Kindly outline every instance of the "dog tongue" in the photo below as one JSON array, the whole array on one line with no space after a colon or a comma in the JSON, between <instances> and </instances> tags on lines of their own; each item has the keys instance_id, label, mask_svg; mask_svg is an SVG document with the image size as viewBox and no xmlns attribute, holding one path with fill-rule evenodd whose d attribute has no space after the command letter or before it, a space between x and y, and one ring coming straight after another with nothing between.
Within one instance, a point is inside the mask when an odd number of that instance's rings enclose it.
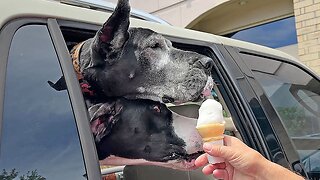
<instances>
[{"instance_id":1,"label":"dog tongue","mask_svg":"<svg viewBox=\"0 0 320 180\"><path fill-rule=\"evenodd\" d=\"M203 90L201 94L205 97L212 95L211 94L211 90L207 89Z\"/></svg>"},{"instance_id":2,"label":"dog tongue","mask_svg":"<svg viewBox=\"0 0 320 180\"><path fill-rule=\"evenodd\" d=\"M211 76L209 76L205 86L201 94L205 97L209 96L211 95L211 91L214 85L214 84L213 80Z\"/></svg>"}]
</instances>

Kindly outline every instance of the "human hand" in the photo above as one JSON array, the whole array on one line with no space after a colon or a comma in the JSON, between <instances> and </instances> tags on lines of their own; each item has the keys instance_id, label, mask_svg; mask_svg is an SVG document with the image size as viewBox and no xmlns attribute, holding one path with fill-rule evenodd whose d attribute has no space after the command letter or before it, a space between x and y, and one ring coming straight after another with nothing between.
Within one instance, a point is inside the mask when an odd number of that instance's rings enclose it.
<instances>
[{"instance_id":1,"label":"human hand","mask_svg":"<svg viewBox=\"0 0 320 180\"><path fill-rule=\"evenodd\" d=\"M205 152L209 154L213 156L225 158L225 163L211 164L205 165L208 163L207 154L202 155L196 159L195 163L197 167L207 165L202 169L203 173L207 175L211 174L215 177L219 179L227 179L231 180L242 179L240 180L247 179L254 179L256 175L257 169L257 162L263 161L264 157L254 150L250 148L238 139L234 137L228 136L224 136L224 142L225 146L219 146L215 145L215 146L205 143L203 147Z\"/></svg>"},{"instance_id":2,"label":"human hand","mask_svg":"<svg viewBox=\"0 0 320 180\"><path fill-rule=\"evenodd\" d=\"M280 179L284 179L299 180L303 178L280 166L264 158L261 154L254 150L249 147L237 138L229 136L224 136L224 142L225 146L219 145L210 145L209 143L205 143L203 146L204 151L207 153L202 155L196 159L195 164L198 167L206 165L202 170L204 174L208 175L213 174L214 177L218 179L231 180L239 180L262 179L273 179L271 180ZM208 164L207 154L218 157L221 157L225 159L225 163L213 164Z\"/></svg>"}]
</instances>

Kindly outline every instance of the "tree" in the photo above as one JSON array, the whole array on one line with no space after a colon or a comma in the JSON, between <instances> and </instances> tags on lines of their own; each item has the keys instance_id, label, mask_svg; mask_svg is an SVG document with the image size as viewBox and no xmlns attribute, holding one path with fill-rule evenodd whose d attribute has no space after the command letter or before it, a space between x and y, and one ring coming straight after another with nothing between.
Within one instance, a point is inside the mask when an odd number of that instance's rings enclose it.
<instances>
[{"instance_id":1,"label":"tree","mask_svg":"<svg viewBox=\"0 0 320 180\"><path fill-rule=\"evenodd\" d=\"M0 180L12 180L16 177L18 176L18 171L17 173L16 169L13 169L9 172L7 172L4 168L2 172L0 175Z\"/></svg>"},{"instance_id":2,"label":"tree","mask_svg":"<svg viewBox=\"0 0 320 180\"><path fill-rule=\"evenodd\" d=\"M282 120L285 125L288 132L290 136L299 136L304 135L307 124L306 116L304 111L302 108L294 107L278 107L277 110Z\"/></svg>"},{"instance_id":3,"label":"tree","mask_svg":"<svg viewBox=\"0 0 320 180\"><path fill-rule=\"evenodd\" d=\"M34 171L29 171L24 175L22 175L18 178L21 180L46 180L46 178L41 176L41 175L38 174L37 170L32 170ZM4 168L1 174L0 175L0 180L12 180L18 176L19 173L15 168L13 169L9 172L7 172Z\"/></svg>"},{"instance_id":4,"label":"tree","mask_svg":"<svg viewBox=\"0 0 320 180\"><path fill-rule=\"evenodd\" d=\"M33 170L32 172L31 170L31 175L29 170L26 175L24 175L20 176L20 180L45 180L47 179L43 177L37 173L37 170Z\"/></svg>"}]
</instances>

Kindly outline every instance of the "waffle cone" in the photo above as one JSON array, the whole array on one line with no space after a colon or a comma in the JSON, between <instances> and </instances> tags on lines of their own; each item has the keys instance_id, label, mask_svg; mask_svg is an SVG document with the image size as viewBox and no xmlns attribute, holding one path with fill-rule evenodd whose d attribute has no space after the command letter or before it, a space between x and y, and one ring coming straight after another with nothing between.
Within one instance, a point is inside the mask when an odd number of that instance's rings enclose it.
<instances>
[{"instance_id":1,"label":"waffle cone","mask_svg":"<svg viewBox=\"0 0 320 180\"><path fill-rule=\"evenodd\" d=\"M223 139L223 134L225 130L225 126L224 123L216 123L212 124L202 125L196 127L198 131L204 142L208 142L215 141Z\"/></svg>"}]
</instances>

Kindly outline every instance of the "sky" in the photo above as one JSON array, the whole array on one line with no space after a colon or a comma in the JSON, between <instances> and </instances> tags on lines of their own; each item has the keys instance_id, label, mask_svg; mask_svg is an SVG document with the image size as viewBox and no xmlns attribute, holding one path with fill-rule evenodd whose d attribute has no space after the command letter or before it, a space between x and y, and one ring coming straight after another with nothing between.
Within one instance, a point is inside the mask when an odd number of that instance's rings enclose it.
<instances>
[{"instance_id":1,"label":"sky","mask_svg":"<svg viewBox=\"0 0 320 180\"><path fill-rule=\"evenodd\" d=\"M273 22L259 26L258 26L248 29L240 31L232 36L231 38L250 42L261 45L267 46L272 48L276 48L285 46L298 43L297 42L295 24L295 22L294 17L289 17L291 18L288 18Z\"/></svg>"}]
</instances>

